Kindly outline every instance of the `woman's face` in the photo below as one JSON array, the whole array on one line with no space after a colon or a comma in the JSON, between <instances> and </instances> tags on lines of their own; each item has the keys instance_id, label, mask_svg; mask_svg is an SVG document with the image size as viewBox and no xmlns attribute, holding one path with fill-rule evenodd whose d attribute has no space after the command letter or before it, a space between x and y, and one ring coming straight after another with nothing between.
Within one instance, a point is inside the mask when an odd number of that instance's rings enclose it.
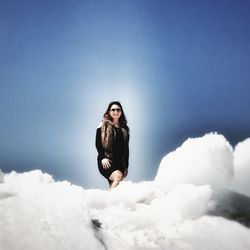
<instances>
[{"instance_id":1,"label":"woman's face","mask_svg":"<svg viewBox=\"0 0 250 250\"><path fill-rule=\"evenodd\" d=\"M111 106L111 107L109 112L111 117L114 119L119 119L121 115L122 112L120 107L118 105L114 104Z\"/></svg>"}]
</instances>

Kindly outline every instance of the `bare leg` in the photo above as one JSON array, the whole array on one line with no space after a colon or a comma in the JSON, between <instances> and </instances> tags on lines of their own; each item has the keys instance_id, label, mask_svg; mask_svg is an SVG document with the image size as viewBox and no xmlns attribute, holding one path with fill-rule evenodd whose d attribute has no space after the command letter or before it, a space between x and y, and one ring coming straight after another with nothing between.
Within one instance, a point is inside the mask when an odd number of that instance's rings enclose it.
<instances>
[{"instance_id":1,"label":"bare leg","mask_svg":"<svg viewBox=\"0 0 250 250\"><path fill-rule=\"evenodd\" d=\"M111 188L113 181L110 181L109 184L109 190Z\"/></svg>"},{"instance_id":2,"label":"bare leg","mask_svg":"<svg viewBox=\"0 0 250 250\"><path fill-rule=\"evenodd\" d=\"M114 171L112 174L111 174L109 178L112 182L110 186L110 189L112 189L116 187L120 182L123 178L123 173L119 170Z\"/></svg>"}]
</instances>

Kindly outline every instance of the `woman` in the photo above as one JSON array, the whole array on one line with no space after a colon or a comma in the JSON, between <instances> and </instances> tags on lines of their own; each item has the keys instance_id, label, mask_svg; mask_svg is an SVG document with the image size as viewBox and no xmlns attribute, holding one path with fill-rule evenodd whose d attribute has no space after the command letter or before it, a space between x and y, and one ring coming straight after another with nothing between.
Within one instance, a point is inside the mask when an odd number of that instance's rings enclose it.
<instances>
[{"instance_id":1,"label":"woman","mask_svg":"<svg viewBox=\"0 0 250 250\"><path fill-rule=\"evenodd\" d=\"M108 180L110 189L114 188L118 185L121 180L127 176L128 172L129 146L129 129L127 125L127 121L122 106L119 101L114 101L109 104L107 109L104 115L101 123L96 132L96 146L98 153L97 162L98 160L98 167L101 174Z\"/></svg>"}]
</instances>

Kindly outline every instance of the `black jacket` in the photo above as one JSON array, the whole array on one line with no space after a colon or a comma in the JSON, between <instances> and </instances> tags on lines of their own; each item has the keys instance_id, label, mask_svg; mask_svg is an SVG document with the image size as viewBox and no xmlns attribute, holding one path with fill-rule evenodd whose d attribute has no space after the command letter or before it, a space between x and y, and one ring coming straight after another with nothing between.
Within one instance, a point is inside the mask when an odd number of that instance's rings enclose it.
<instances>
[{"instance_id":1,"label":"black jacket","mask_svg":"<svg viewBox=\"0 0 250 250\"><path fill-rule=\"evenodd\" d=\"M109 152L105 151L102 145L101 136L101 127L96 129L96 143L95 143L98 153L98 161L100 161L105 158L107 158L113 160L114 153L114 149L113 152ZM129 136L128 134L128 139L126 142L124 139L124 151L122 155L119 157L121 157L124 164L124 168L128 168L129 162ZM115 144L116 138L116 133L114 128L113 130L113 144Z\"/></svg>"}]
</instances>

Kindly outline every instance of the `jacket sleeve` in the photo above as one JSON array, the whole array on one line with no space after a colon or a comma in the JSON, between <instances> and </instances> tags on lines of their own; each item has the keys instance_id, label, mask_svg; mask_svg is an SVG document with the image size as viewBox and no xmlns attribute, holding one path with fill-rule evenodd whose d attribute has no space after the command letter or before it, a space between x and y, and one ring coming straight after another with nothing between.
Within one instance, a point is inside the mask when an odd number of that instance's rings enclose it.
<instances>
[{"instance_id":1,"label":"jacket sleeve","mask_svg":"<svg viewBox=\"0 0 250 250\"><path fill-rule=\"evenodd\" d=\"M101 128L98 128L96 131L96 142L95 144L98 152L98 156L101 161L104 158L106 158L105 155L103 147L101 141Z\"/></svg>"},{"instance_id":2,"label":"jacket sleeve","mask_svg":"<svg viewBox=\"0 0 250 250\"><path fill-rule=\"evenodd\" d=\"M126 148L125 157L125 163L128 169L129 163L129 134L128 136L128 140Z\"/></svg>"}]
</instances>

